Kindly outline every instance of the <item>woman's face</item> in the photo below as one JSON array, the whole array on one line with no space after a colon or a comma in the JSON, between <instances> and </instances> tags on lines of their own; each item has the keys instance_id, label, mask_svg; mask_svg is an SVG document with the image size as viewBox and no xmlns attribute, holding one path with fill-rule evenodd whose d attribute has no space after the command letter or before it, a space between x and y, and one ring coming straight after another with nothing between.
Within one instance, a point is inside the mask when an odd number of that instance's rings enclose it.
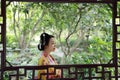
<instances>
[{"instance_id":1,"label":"woman's face","mask_svg":"<svg viewBox=\"0 0 120 80\"><path fill-rule=\"evenodd\" d=\"M48 47L50 51L55 51L55 49L56 47L54 38L51 38L49 42Z\"/></svg>"}]
</instances>

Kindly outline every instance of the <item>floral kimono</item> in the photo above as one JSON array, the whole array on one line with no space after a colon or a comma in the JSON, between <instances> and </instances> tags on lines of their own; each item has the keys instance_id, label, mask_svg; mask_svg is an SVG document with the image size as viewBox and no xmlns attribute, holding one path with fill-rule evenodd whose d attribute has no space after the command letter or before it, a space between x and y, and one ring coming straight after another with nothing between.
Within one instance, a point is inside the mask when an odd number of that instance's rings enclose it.
<instances>
[{"instance_id":1,"label":"floral kimono","mask_svg":"<svg viewBox=\"0 0 120 80\"><path fill-rule=\"evenodd\" d=\"M45 53L42 53L38 61L38 65L40 66L41 65L57 65L57 63L54 58L50 55L46 55ZM38 73L38 79L43 80L47 80L46 77L47 79L47 75L41 75L41 76L39 75L47 72L47 70L39 70ZM51 79L60 78L61 76L61 72L58 68L56 71L56 74L54 75L48 75L48 78ZM49 68L48 71L50 73L54 73L54 68Z\"/></svg>"}]
</instances>

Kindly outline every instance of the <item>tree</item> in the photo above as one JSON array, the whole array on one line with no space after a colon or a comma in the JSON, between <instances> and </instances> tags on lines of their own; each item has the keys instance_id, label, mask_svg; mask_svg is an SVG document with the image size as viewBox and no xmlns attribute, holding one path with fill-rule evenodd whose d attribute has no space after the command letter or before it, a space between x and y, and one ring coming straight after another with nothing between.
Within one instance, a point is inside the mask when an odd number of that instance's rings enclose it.
<instances>
[{"instance_id":1,"label":"tree","mask_svg":"<svg viewBox=\"0 0 120 80\"><path fill-rule=\"evenodd\" d=\"M89 46L86 41L90 38L88 37L93 37L94 39L94 36L102 38L99 33L104 34L109 37L111 34L112 33L108 34L110 30L110 32L112 32L111 29L111 12L109 12L110 8L109 9L108 5L104 5L98 4L100 5L84 4L67 4L69 3L63 4L57 4L51 3L53 4L42 4L49 10L49 14L51 18L47 18L45 19L49 25L46 29L50 27L51 28L52 28L51 32L56 35L59 42L62 50L64 53L65 57L68 57L70 60L71 55L77 50L75 49L80 49L78 50L84 49L84 52L88 52L87 48L89 47ZM109 15L104 15L104 14L108 14ZM83 43L82 44L82 45L79 44ZM107 30L109 31L106 31Z\"/></svg>"},{"instance_id":2,"label":"tree","mask_svg":"<svg viewBox=\"0 0 120 80\"><path fill-rule=\"evenodd\" d=\"M20 49L25 49L29 47L30 43L36 34L39 32L45 31L53 34L56 35L57 40L58 44L64 53L65 59L72 58L71 56L75 53L83 53L81 52L88 54L96 53L96 51L90 49L90 46L94 47L97 46L98 43L94 43L93 45L92 40L93 42L94 38L97 38L107 43L111 42L110 38L111 38L112 31L111 24L112 24L111 19L112 19L111 16L110 7L109 9L108 5L98 4L86 4L64 3L65 4L57 3L24 3L14 2L11 4L12 8L13 20L13 24L9 25L11 28L11 30L14 29L16 40L18 43ZM100 48L100 52L102 50L99 45L97 49L96 47L96 50ZM102 46L105 44L101 44ZM63 62L66 63L66 61ZM104 35L105 33L105 37Z\"/></svg>"},{"instance_id":3,"label":"tree","mask_svg":"<svg viewBox=\"0 0 120 80\"><path fill-rule=\"evenodd\" d=\"M18 46L22 51L27 48L29 47L30 43L32 40L35 34L39 31L40 31L41 27L39 24L44 16L45 12L46 11L41 8L41 4L28 3L16 2L12 2L10 6L8 7L13 7L9 9L12 9L11 12L13 19L12 17L13 21L11 25L10 24L11 28L12 30L13 28L16 39L16 42L18 42Z\"/></svg>"}]
</instances>

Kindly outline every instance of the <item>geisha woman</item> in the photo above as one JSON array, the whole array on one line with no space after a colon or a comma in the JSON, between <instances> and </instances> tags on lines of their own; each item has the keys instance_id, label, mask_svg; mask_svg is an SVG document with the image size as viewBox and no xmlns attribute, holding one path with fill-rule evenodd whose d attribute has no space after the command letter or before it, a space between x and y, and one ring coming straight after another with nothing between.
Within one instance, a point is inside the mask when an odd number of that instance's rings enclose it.
<instances>
[{"instance_id":1,"label":"geisha woman","mask_svg":"<svg viewBox=\"0 0 120 80\"><path fill-rule=\"evenodd\" d=\"M42 50L42 52L38 60L38 64L39 66L44 65L57 65L57 63L55 59L54 59L50 53L55 50L56 45L55 47L55 45L54 36L50 35L46 33L42 33L40 37L40 43L38 44L38 48L41 52ZM47 80L47 76L45 75L40 75L47 72L46 70L39 70L38 73L38 79L43 80ZM60 78L61 76L61 71L60 70L56 70L55 75L48 75L48 78L51 79ZM54 72L54 68L50 68L48 69L49 73L53 73Z\"/></svg>"}]
</instances>

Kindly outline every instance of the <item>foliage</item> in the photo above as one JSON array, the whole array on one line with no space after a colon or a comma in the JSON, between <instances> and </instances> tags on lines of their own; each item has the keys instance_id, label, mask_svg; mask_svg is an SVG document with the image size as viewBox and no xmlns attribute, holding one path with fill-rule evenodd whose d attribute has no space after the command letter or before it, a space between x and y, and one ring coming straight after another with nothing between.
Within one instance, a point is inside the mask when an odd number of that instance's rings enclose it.
<instances>
[{"instance_id":1,"label":"foliage","mask_svg":"<svg viewBox=\"0 0 120 80\"><path fill-rule=\"evenodd\" d=\"M38 29L37 27L41 20L44 15L43 14L45 12L41 12L44 10L41 10L41 6L38 4L28 3L14 2L8 7L8 11L11 15L11 17L7 19L9 20L7 20L10 24L10 22L13 24L8 25L9 27L8 31L10 29L14 32L15 38L18 43L17 42L18 48L19 48L23 50L27 48L28 48L28 45L29 47L31 41L33 40L33 36L40 30L40 26ZM39 7L39 8L37 7L38 5ZM33 10L36 9L36 11ZM39 14L40 12L41 14ZM7 16L9 17L9 15ZM11 19L12 17L12 21Z\"/></svg>"},{"instance_id":2,"label":"foliage","mask_svg":"<svg viewBox=\"0 0 120 80\"><path fill-rule=\"evenodd\" d=\"M35 56L39 55L36 53L39 53L36 47L39 42L39 34L44 31L54 35L56 36L56 39L57 45L64 54L64 55L61 59L61 64L67 63L68 64L74 64L103 63L107 63L112 57L112 28L112 14L111 9L107 6L109 5L101 4L88 4L82 3L84 4L80 4L72 3L74 4L68 3L63 3L65 4L59 3L29 3L15 2L11 2L11 5L8 6L7 11L7 23L10 25L7 25L7 46L12 48L13 52L10 53L15 55L12 56L15 58L17 55L18 62L20 62L19 65L27 64L28 60L33 61L34 65L35 64L37 59L32 57ZM7 58L10 62L14 62L13 61L8 55ZM21 53L20 55L19 52L15 52L15 50L15 49L19 49ZM33 52L30 50L34 48L32 47L36 48ZM27 48L31 52L27 52L26 53ZM28 56L27 53L29 54Z\"/></svg>"}]
</instances>

